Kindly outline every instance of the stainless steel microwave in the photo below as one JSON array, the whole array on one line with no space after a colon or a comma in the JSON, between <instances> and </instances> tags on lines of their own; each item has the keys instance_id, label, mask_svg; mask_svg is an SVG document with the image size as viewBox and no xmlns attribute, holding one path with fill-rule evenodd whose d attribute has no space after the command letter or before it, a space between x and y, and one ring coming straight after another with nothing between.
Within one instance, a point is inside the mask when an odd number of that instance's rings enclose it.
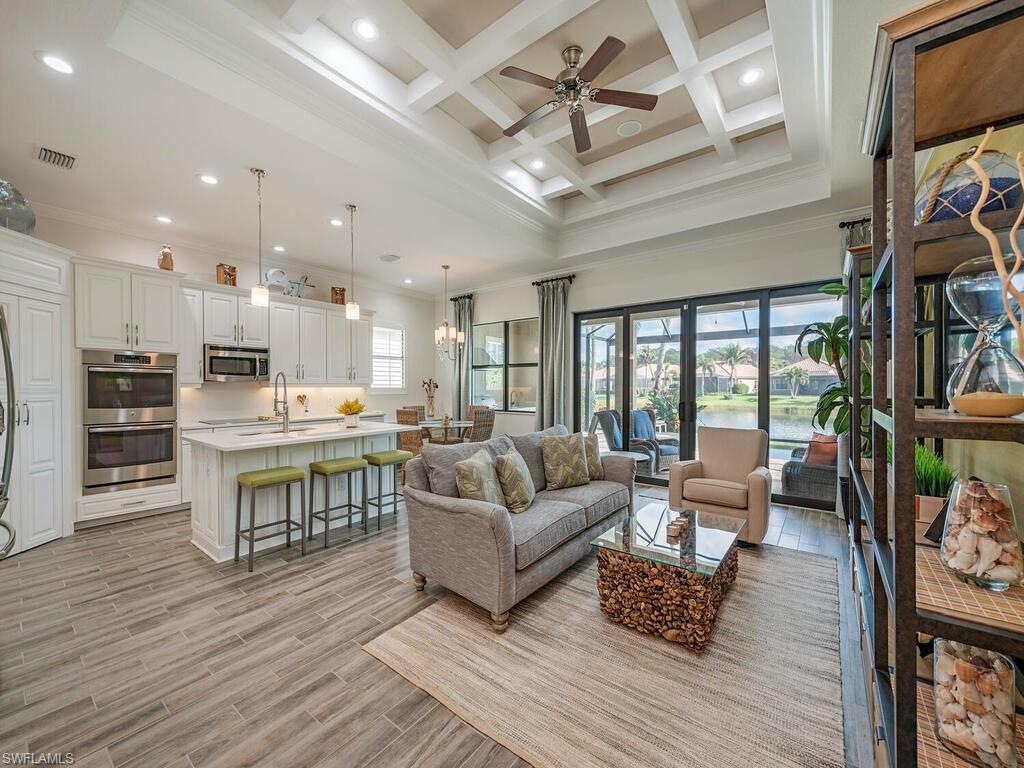
<instances>
[{"instance_id":1,"label":"stainless steel microwave","mask_svg":"<svg viewBox=\"0 0 1024 768\"><path fill-rule=\"evenodd\" d=\"M249 381L264 382L269 381L269 349L250 349L212 345L204 345L204 381L215 382Z\"/></svg>"}]
</instances>

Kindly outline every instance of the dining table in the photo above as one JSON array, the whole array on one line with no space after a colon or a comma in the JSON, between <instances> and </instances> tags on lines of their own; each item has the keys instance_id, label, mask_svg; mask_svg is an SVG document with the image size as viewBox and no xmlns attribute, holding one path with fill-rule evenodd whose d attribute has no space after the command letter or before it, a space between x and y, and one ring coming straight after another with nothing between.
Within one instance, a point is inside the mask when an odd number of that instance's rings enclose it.
<instances>
[{"instance_id":1,"label":"dining table","mask_svg":"<svg viewBox=\"0 0 1024 768\"><path fill-rule=\"evenodd\" d=\"M461 420L451 419L446 423L441 419L420 421L420 426L429 430L435 431L439 430L443 432L443 438L444 444L448 444L449 434L450 431L464 429L472 426L473 422L470 420Z\"/></svg>"}]
</instances>

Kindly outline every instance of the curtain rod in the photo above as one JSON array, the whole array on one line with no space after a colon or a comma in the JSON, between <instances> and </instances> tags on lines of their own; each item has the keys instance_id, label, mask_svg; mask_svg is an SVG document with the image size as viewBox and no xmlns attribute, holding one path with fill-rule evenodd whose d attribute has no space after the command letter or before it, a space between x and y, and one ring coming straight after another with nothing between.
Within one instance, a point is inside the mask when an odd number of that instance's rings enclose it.
<instances>
[{"instance_id":1,"label":"curtain rod","mask_svg":"<svg viewBox=\"0 0 1024 768\"><path fill-rule=\"evenodd\" d=\"M450 301L454 302L459 300L469 298L467 299L472 299L473 295L471 292L466 294L451 297Z\"/></svg>"},{"instance_id":2,"label":"curtain rod","mask_svg":"<svg viewBox=\"0 0 1024 768\"><path fill-rule=\"evenodd\" d=\"M849 228L860 224L867 223L871 221L871 217L870 216L859 219L847 221L841 221L838 225L840 229Z\"/></svg>"},{"instance_id":3,"label":"curtain rod","mask_svg":"<svg viewBox=\"0 0 1024 768\"><path fill-rule=\"evenodd\" d=\"M548 283L555 282L562 280L568 280L571 285L575 277L575 274L569 274L565 275L551 278L539 280L532 283L533 286L537 286Z\"/></svg>"}]
</instances>

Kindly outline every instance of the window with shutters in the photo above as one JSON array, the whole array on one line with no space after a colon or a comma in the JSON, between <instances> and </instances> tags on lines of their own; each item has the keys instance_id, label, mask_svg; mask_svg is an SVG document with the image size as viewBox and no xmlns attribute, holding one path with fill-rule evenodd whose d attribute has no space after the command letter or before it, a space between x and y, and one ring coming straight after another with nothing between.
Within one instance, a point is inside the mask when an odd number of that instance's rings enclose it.
<instances>
[{"instance_id":1,"label":"window with shutters","mask_svg":"<svg viewBox=\"0 0 1024 768\"><path fill-rule=\"evenodd\" d=\"M381 390L400 391L405 389L405 330L398 326L379 323L374 323L373 334L372 367L373 373L371 388Z\"/></svg>"}]
</instances>

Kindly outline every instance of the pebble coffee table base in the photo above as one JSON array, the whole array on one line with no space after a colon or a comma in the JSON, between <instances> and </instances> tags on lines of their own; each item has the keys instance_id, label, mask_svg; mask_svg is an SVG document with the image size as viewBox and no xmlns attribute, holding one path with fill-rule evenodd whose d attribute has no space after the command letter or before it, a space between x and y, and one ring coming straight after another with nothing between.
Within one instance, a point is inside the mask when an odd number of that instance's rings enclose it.
<instances>
[{"instance_id":1,"label":"pebble coffee table base","mask_svg":"<svg viewBox=\"0 0 1024 768\"><path fill-rule=\"evenodd\" d=\"M644 633L658 633L667 640L681 644L699 655L711 637L716 617L723 599L737 576L737 548L733 545L713 576L704 576L679 568L604 549L598 550L598 595L601 609L611 620Z\"/></svg>"}]
</instances>

